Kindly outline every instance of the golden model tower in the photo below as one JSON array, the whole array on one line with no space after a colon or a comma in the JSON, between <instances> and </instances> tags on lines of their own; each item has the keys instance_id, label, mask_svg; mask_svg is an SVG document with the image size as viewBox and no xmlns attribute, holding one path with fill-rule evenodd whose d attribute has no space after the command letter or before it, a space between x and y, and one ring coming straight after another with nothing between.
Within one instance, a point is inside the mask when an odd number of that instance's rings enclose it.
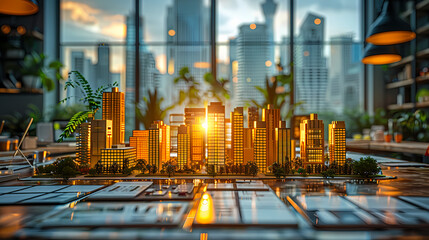
<instances>
[{"instance_id":1,"label":"golden model tower","mask_svg":"<svg viewBox=\"0 0 429 240\"><path fill-rule=\"evenodd\" d=\"M292 159L292 155L291 136L291 130L290 128L286 128L286 122L284 121L279 121L279 126L275 129L276 145L276 152L277 158L276 162L282 165L285 164L289 164Z\"/></svg>"},{"instance_id":2,"label":"golden model tower","mask_svg":"<svg viewBox=\"0 0 429 240\"><path fill-rule=\"evenodd\" d=\"M236 107L230 116L231 122L231 138L232 142L231 146L232 158L234 164L243 164L244 162L244 128L244 124L243 107Z\"/></svg>"},{"instance_id":3,"label":"golden model tower","mask_svg":"<svg viewBox=\"0 0 429 240\"><path fill-rule=\"evenodd\" d=\"M90 165L91 155L91 124L90 122L80 123L76 136L76 156L79 162L81 163L85 163Z\"/></svg>"},{"instance_id":4,"label":"golden model tower","mask_svg":"<svg viewBox=\"0 0 429 240\"><path fill-rule=\"evenodd\" d=\"M195 164L202 165L205 158L205 129L202 127L206 120L206 108L185 108L185 125L188 126L189 131L190 143L190 158L191 164Z\"/></svg>"},{"instance_id":5,"label":"golden model tower","mask_svg":"<svg viewBox=\"0 0 429 240\"><path fill-rule=\"evenodd\" d=\"M122 147L120 148L110 148L102 149L101 152L102 157L101 158L101 162L103 166L103 172L106 173L111 172L111 167L115 162L118 166L117 173L122 173L124 169L134 167L136 163L136 149L132 147Z\"/></svg>"},{"instance_id":6,"label":"golden model tower","mask_svg":"<svg viewBox=\"0 0 429 240\"><path fill-rule=\"evenodd\" d=\"M252 129L254 126L254 122L259 121L259 109L256 107L248 107L247 121L248 127Z\"/></svg>"},{"instance_id":7,"label":"golden model tower","mask_svg":"<svg viewBox=\"0 0 429 240\"><path fill-rule=\"evenodd\" d=\"M254 122L253 135L253 153L254 151L253 157L261 173L266 173L267 169L267 160L266 156L267 156L266 127L266 122L262 121L256 121L258 122Z\"/></svg>"},{"instance_id":8,"label":"golden model tower","mask_svg":"<svg viewBox=\"0 0 429 240\"><path fill-rule=\"evenodd\" d=\"M243 164L247 164L247 162L249 162L254 161L253 152L253 135L252 137L253 128L244 128L243 131L243 151L244 159Z\"/></svg>"},{"instance_id":9,"label":"golden model tower","mask_svg":"<svg viewBox=\"0 0 429 240\"><path fill-rule=\"evenodd\" d=\"M92 120L91 123L91 158L90 167L93 168L101 158L102 153L101 150L107 148L111 148L112 146L112 121L110 120Z\"/></svg>"},{"instance_id":10,"label":"golden model tower","mask_svg":"<svg viewBox=\"0 0 429 240\"><path fill-rule=\"evenodd\" d=\"M178 133L177 138L178 138L177 153L177 162L179 169L183 169L187 166L189 166L190 160L190 140L188 127L184 125L180 125L178 129Z\"/></svg>"},{"instance_id":11,"label":"golden model tower","mask_svg":"<svg viewBox=\"0 0 429 240\"><path fill-rule=\"evenodd\" d=\"M113 130L112 141L113 145L119 144L123 144L125 139L125 97L124 93L120 92L117 87L113 87L111 92L103 92L102 115L102 120L112 120L112 126Z\"/></svg>"},{"instance_id":12,"label":"golden model tower","mask_svg":"<svg viewBox=\"0 0 429 240\"><path fill-rule=\"evenodd\" d=\"M343 166L345 165L346 157L346 149L345 122L343 121L332 121L332 122L329 126L329 148L330 164L334 163L334 162L339 166Z\"/></svg>"},{"instance_id":13,"label":"golden model tower","mask_svg":"<svg viewBox=\"0 0 429 240\"><path fill-rule=\"evenodd\" d=\"M131 137L129 138L130 146L130 147L134 147L136 150L136 156L137 160L141 160L142 159L148 162L149 158L149 130L134 130Z\"/></svg>"},{"instance_id":14,"label":"golden model tower","mask_svg":"<svg viewBox=\"0 0 429 240\"><path fill-rule=\"evenodd\" d=\"M207 132L207 139L208 147L207 145L208 157L208 164L218 166L224 165L225 161L225 106L223 106L221 102L211 102L208 108L208 112L207 117L208 121Z\"/></svg>"},{"instance_id":15,"label":"golden model tower","mask_svg":"<svg viewBox=\"0 0 429 240\"><path fill-rule=\"evenodd\" d=\"M267 152L266 150L267 156L267 164L268 166L272 165L276 160L277 162L276 149L276 141L275 130L280 120L280 110L278 109L273 109L273 106L269 104L266 109L263 109L262 114L262 119L266 124L266 134Z\"/></svg>"},{"instance_id":16,"label":"golden model tower","mask_svg":"<svg viewBox=\"0 0 429 240\"><path fill-rule=\"evenodd\" d=\"M160 170L160 165L161 167L160 160L160 130L158 124L154 123L155 124L152 124L149 130L149 155L148 164L156 166L158 171Z\"/></svg>"},{"instance_id":17,"label":"golden model tower","mask_svg":"<svg viewBox=\"0 0 429 240\"><path fill-rule=\"evenodd\" d=\"M317 165L321 166L324 162L324 125L322 120L319 120L317 114L312 113L309 120L303 120L300 124L300 154L303 165L307 170L309 165L312 170L314 173Z\"/></svg>"}]
</instances>

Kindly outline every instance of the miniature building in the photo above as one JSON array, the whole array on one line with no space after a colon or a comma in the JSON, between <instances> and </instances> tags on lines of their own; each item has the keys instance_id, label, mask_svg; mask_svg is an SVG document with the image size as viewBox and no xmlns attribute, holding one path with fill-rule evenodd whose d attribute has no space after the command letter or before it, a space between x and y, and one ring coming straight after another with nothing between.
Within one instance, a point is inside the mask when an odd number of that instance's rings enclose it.
<instances>
[{"instance_id":1,"label":"miniature building","mask_svg":"<svg viewBox=\"0 0 429 240\"><path fill-rule=\"evenodd\" d=\"M266 123L262 121L258 121L254 123L253 136L253 157L258 167L260 172L265 173L266 173L267 169L266 149L267 145L266 138Z\"/></svg>"},{"instance_id":2,"label":"miniature building","mask_svg":"<svg viewBox=\"0 0 429 240\"><path fill-rule=\"evenodd\" d=\"M149 130L149 157L148 164L153 165L151 166L155 165L159 171L160 165L161 167L160 160L160 131L158 125L159 124L152 124Z\"/></svg>"},{"instance_id":3,"label":"miniature building","mask_svg":"<svg viewBox=\"0 0 429 240\"><path fill-rule=\"evenodd\" d=\"M244 154L243 160L243 164L247 164L247 162L250 162L254 160L253 153L253 139L252 134L253 128L244 128L243 131L243 156Z\"/></svg>"},{"instance_id":4,"label":"miniature building","mask_svg":"<svg viewBox=\"0 0 429 240\"><path fill-rule=\"evenodd\" d=\"M102 120L112 120L112 130L113 128L112 137L112 144L123 144L125 139L125 97L124 93L120 92L117 87L113 87L111 92L103 92L102 115Z\"/></svg>"},{"instance_id":5,"label":"miniature building","mask_svg":"<svg viewBox=\"0 0 429 240\"><path fill-rule=\"evenodd\" d=\"M160 161L161 166L164 162L166 162L170 160L170 126L167 125L163 123L164 122L160 120L153 123L158 124L159 131L160 135Z\"/></svg>"},{"instance_id":6,"label":"miniature building","mask_svg":"<svg viewBox=\"0 0 429 240\"><path fill-rule=\"evenodd\" d=\"M207 117L208 119L207 134L208 141L207 139L208 144L207 148L208 154L208 164L218 166L224 165L225 161L225 106L223 106L221 102L211 102L208 108L208 113Z\"/></svg>"},{"instance_id":7,"label":"miniature building","mask_svg":"<svg viewBox=\"0 0 429 240\"><path fill-rule=\"evenodd\" d=\"M103 167L103 172L106 173L113 173L112 166L115 162L116 163L119 169L115 169L115 173L122 173L125 169L134 167L136 163L136 149L132 147L122 147L120 148L106 148L101 150L101 163Z\"/></svg>"},{"instance_id":8,"label":"miniature building","mask_svg":"<svg viewBox=\"0 0 429 240\"><path fill-rule=\"evenodd\" d=\"M177 158L177 164L180 169L182 169L190 163L190 139L189 135L188 127L184 125L180 125L178 129L178 136L177 134L178 139Z\"/></svg>"},{"instance_id":9,"label":"miniature building","mask_svg":"<svg viewBox=\"0 0 429 240\"><path fill-rule=\"evenodd\" d=\"M317 114L311 114L309 120L303 120L300 125L300 154L303 165L311 173L316 172L318 168L321 168L324 161L324 125L322 120L318 120Z\"/></svg>"},{"instance_id":10,"label":"miniature building","mask_svg":"<svg viewBox=\"0 0 429 240\"><path fill-rule=\"evenodd\" d=\"M76 156L79 162L82 163L90 164L91 160L91 124L90 122L80 123L76 136Z\"/></svg>"},{"instance_id":11,"label":"miniature building","mask_svg":"<svg viewBox=\"0 0 429 240\"><path fill-rule=\"evenodd\" d=\"M329 148L330 164L334 163L334 162L339 166L343 166L345 165L346 157L346 147L345 126L345 122L343 121L332 121L332 122L329 126Z\"/></svg>"},{"instance_id":12,"label":"miniature building","mask_svg":"<svg viewBox=\"0 0 429 240\"><path fill-rule=\"evenodd\" d=\"M277 158L276 162L282 165L285 164L289 164L292 159L291 152L292 152L291 143L291 130L290 128L286 128L286 122L284 121L279 121L279 126L275 129L276 145L276 152Z\"/></svg>"},{"instance_id":13,"label":"miniature building","mask_svg":"<svg viewBox=\"0 0 429 240\"><path fill-rule=\"evenodd\" d=\"M247 118L248 128L252 128L254 127L254 123L255 121L259 121L259 109L256 107L249 107L248 109L248 113Z\"/></svg>"},{"instance_id":14,"label":"miniature building","mask_svg":"<svg viewBox=\"0 0 429 240\"><path fill-rule=\"evenodd\" d=\"M190 139L190 158L191 164L195 164L202 165L205 158L205 130L202 125L206 122L206 108L185 108L185 124L189 127Z\"/></svg>"},{"instance_id":15,"label":"miniature building","mask_svg":"<svg viewBox=\"0 0 429 240\"><path fill-rule=\"evenodd\" d=\"M267 166L268 166L272 165L276 160L277 162L276 149L276 141L275 130L280 120L280 110L278 109L273 109L273 106L269 104L266 109L263 109L262 114L262 119L266 124L266 129L267 129L266 133L267 151L266 150L267 156Z\"/></svg>"},{"instance_id":16,"label":"miniature building","mask_svg":"<svg viewBox=\"0 0 429 240\"><path fill-rule=\"evenodd\" d=\"M91 156L90 167L93 168L101 158L102 153L101 150L107 148L111 148L112 146L112 121L110 120L92 120L91 123Z\"/></svg>"},{"instance_id":17,"label":"miniature building","mask_svg":"<svg viewBox=\"0 0 429 240\"><path fill-rule=\"evenodd\" d=\"M169 118L170 128L170 137L171 153L177 153L178 135L178 130L179 126L184 124L184 114L170 114Z\"/></svg>"},{"instance_id":18,"label":"miniature building","mask_svg":"<svg viewBox=\"0 0 429 240\"><path fill-rule=\"evenodd\" d=\"M243 164L244 162L244 135L243 130L244 120L243 111L243 107L236 107L230 116L231 122L231 138L232 142L231 147L231 153L232 159L234 164Z\"/></svg>"},{"instance_id":19,"label":"miniature building","mask_svg":"<svg viewBox=\"0 0 429 240\"><path fill-rule=\"evenodd\" d=\"M130 147L134 147L136 150L136 159L138 160L142 159L148 162L149 158L149 130L134 130L132 135L129 139L130 145Z\"/></svg>"}]
</instances>

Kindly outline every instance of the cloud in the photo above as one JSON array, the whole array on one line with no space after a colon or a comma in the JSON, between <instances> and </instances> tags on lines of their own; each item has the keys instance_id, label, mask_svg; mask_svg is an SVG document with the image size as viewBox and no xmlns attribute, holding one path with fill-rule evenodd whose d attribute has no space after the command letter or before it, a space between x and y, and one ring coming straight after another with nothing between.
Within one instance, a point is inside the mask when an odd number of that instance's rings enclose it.
<instances>
[{"instance_id":1,"label":"cloud","mask_svg":"<svg viewBox=\"0 0 429 240\"><path fill-rule=\"evenodd\" d=\"M125 38L126 34L126 25L123 23L114 22L106 26L102 27L101 29L101 33L105 35L120 39L121 39Z\"/></svg>"},{"instance_id":2,"label":"cloud","mask_svg":"<svg viewBox=\"0 0 429 240\"><path fill-rule=\"evenodd\" d=\"M93 8L86 4L82 3L74 2L70 1L66 1L61 4L62 9L65 14L66 19L68 18L76 22L82 23L83 24L87 24L94 25L98 22L96 17L94 15L98 14L100 11L97 9Z\"/></svg>"}]
</instances>

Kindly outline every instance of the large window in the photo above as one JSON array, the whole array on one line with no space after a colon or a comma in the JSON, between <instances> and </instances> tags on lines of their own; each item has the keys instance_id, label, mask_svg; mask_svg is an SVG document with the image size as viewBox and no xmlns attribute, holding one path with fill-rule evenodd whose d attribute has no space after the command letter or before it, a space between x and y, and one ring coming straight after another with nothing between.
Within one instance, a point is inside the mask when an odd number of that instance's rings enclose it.
<instances>
[{"instance_id":1,"label":"large window","mask_svg":"<svg viewBox=\"0 0 429 240\"><path fill-rule=\"evenodd\" d=\"M61 47L62 59L66 66L65 71L76 70L80 71L90 80L94 87L108 83L119 82L121 91L126 91L127 137L134 128L136 94L141 99L148 95L148 91L156 90L165 99L163 106L171 105L177 99L178 91L186 86L174 85L173 81L183 67L188 67L190 73L202 86L203 90L208 88L203 81L204 74L212 71L212 48L216 48L217 77L229 79L228 88L232 96L226 104L226 111L230 111L237 106L249 106L252 100L262 103L264 97L254 86L264 87L265 79L277 74L276 64L280 62L285 67L283 72L290 73L289 62L293 56L294 68L295 102L304 102L296 113L305 114L312 112L341 114L346 109L361 109L363 100L363 79L360 61L361 45L360 18L360 0L338 0L326 1L312 0L294 1L294 9L290 9L292 0L216 0L215 16L211 14L212 0L139 0L139 10L135 9L135 0L118 1L114 0L61 0ZM139 54L138 78L139 89L136 89L136 58ZM211 22L215 17L215 44L211 40L212 26ZM293 40L293 54L290 53L291 23L294 27ZM175 109L169 113L181 113L182 106ZM138 17L140 27L138 32L135 26ZM136 39L137 32L139 36L138 49ZM63 97L76 93L63 93ZM294 11L294 19L291 19L291 11Z\"/></svg>"}]
</instances>

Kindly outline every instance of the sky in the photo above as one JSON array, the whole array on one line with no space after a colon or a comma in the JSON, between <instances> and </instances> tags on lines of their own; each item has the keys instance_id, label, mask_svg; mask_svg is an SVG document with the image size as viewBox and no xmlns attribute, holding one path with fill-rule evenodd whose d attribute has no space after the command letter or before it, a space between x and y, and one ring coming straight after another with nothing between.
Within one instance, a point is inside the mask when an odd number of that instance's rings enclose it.
<instances>
[{"instance_id":1,"label":"sky","mask_svg":"<svg viewBox=\"0 0 429 240\"><path fill-rule=\"evenodd\" d=\"M72 43L88 43L92 45L98 42L124 43L126 31L126 16L134 11L134 0L61 0L61 42L65 45ZM353 33L357 42L361 39L360 22L360 0L295 0L296 15L295 35L299 34L299 28L307 13L311 12L320 15L325 18L325 41L329 41L329 37L347 33ZM229 38L238 36L238 29L240 25L253 23L264 22L264 17L260 5L266 0L217 0L217 40L220 45L227 43ZM141 13L144 23L144 40L154 54L157 61L157 65L161 73L165 72L165 47L158 46L165 41L167 32L166 23L167 7L172 6L173 0L141 0ZM280 42L283 36L289 35L289 0L274 0L278 5L274 21L274 38L276 42ZM116 72L122 72L124 68L125 57L123 53L124 48L119 46L112 50L113 57L111 71ZM86 48L87 56L96 61L95 52L96 48ZM221 47L219 59L224 60L226 49ZM70 49L66 49L63 53L67 64ZM209 0L203 0L207 6Z\"/></svg>"}]
</instances>

